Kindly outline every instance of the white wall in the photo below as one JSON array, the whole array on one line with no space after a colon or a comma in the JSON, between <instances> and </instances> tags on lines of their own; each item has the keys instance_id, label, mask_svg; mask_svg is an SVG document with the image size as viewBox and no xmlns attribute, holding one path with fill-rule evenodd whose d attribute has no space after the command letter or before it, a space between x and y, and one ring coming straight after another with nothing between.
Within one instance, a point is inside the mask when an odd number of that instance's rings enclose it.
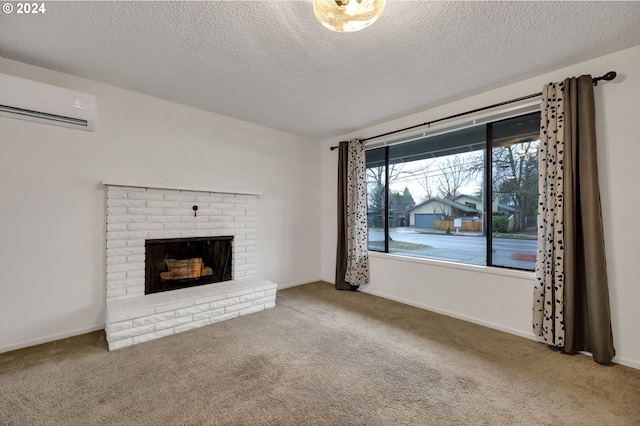
<instances>
[{"instance_id":1,"label":"white wall","mask_svg":"<svg viewBox=\"0 0 640 426\"><path fill-rule=\"evenodd\" d=\"M640 242L640 229L633 220L640 208L638 184L640 180L640 147L638 115L640 111L640 45L632 48L494 90L324 142L322 160L322 278L334 282L335 251L337 151L328 151L337 141L358 137L362 138L459 113L541 91L543 84L582 74L602 75L611 69L619 73L615 81L602 83L595 89L596 99L599 166L612 317L616 361L640 369L640 335L637 327L640 322L640 288L638 277L638 246ZM509 273L492 268L470 267L457 268L434 261L405 261L391 255L375 255L371 259L371 283L363 290L376 294L532 338L531 316L533 273Z\"/></svg>"},{"instance_id":2,"label":"white wall","mask_svg":"<svg viewBox=\"0 0 640 426\"><path fill-rule=\"evenodd\" d=\"M284 287L316 280L320 277L320 214L318 142L94 82L0 58L0 72L97 95L97 125L93 133L0 117L0 352L101 328L104 324L105 264L105 193L101 180L115 180L124 183L173 185L185 188L259 192L257 219L257 274Z\"/></svg>"}]
</instances>

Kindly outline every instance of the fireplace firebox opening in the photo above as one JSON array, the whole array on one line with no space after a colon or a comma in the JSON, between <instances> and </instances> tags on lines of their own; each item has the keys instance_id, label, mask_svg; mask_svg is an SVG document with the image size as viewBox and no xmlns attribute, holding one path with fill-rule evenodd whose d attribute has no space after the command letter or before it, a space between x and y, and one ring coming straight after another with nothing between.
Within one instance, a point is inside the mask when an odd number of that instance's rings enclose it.
<instances>
[{"instance_id":1,"label":"fireplace firebox opening","mask_svg":"<svg viewBox=\"0 0 640 426\"><path fill-rule=\"evenodd\" d=\"M215 237L177 238L171 239L154 239L145 241L145 294L149 294L212 283L232 280L232 244L233 236Z\"/></svg>"}]
</instances>

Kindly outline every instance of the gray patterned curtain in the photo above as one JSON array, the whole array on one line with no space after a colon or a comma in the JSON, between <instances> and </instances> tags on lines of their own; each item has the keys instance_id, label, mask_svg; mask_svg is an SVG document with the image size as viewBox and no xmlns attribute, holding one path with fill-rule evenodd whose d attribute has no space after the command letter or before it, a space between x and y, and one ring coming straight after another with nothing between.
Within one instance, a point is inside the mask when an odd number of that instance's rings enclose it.
<instances>
[{"instance_id":1,"label":"gray patterned curtain","mask_svg":"<svg viewBox=\"0 0 640 426\"><path fill-rule=\"evenodd\" d=\"M533 314L533 329L546 343L561 348L566 354L581 351L591 352L598 363L609 363L615 354L611 328L608 287L596 152L595 111L592 78L588 75L544 86L542 94L539 172L538 246Z\"/></svg>"},{"instance_id":2,"label":"gray patterned curtain","mask_svg":"<svg viewBox=\"0 0 640 426\"><path fill-rule=\"evenodd\" d=\"M357 290L359 286L369 283L367 203L365 150L364 142L357 140L353 140L339 143L338 198L338 236L336 260L336 270L335 287L339 290Z\"/></svg>"}]
</instances>

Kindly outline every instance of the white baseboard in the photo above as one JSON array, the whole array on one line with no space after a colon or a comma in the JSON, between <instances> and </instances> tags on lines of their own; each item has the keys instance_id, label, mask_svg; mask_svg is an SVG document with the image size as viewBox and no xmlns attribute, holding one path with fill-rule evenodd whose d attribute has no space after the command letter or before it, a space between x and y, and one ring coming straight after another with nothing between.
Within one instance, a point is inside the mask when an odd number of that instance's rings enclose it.
<instances>
[{"instance_id":1,"label":"white baseboard","mask_svg":"<svg viewBox=\"0 0 640 426\"><path fill-rule=\"evenodd\" d=\"M278 284L277 290L278 289L279 290L308 284L320 281L324 281L320 278L315 279L307 280L306 280L299 282L287 284Z\"/></svg>"},{"instance_id":2,"label":"white baseboard","mask_svg":"<svg viewBox=\"0 0 640 426\"><path fill-rule=\"evenodd\" d=\"M639 369L640 371L640 362L621 357L615 356L614 356L612 360L612 362L632 368Z\"/></svg>"},{"instance_id":3,"label":"white baseboard","mask_svg":"<svg viewBox=\"0 0 640 426\"><path fill-rule=\"evenodd\" d=\"M437 313L480 325L532 340L538 340L534 334L511 328L473 317L442 309L433 307L428 305L400 298L376 291L372 291L365 288L360 290L360 291L380 297L391 300Z\"/></svg>"},{"instance_id":4,"label":"white baseboard","mask_svg":"<svg viewBox=\"0 0 640 426\"><path fill-rule=\"evenodd\" d=\"M13 343L6 345L0 347L0 353L11 351L23 348L37 345L54 341L103 329L105 328L105 323L92 326L46 336L34 339L22 341L17 343ZM313 279L282 285L278 283L278 290L298 286L323 280L319 279Z\"/></svg>"},{"instance_id":5,"label":"white baseboard","mask_svg":"<svg viewBox=\"0 0 640 426\"><path fill-rule=\"evenodd\" d=\"M639 362L625 358L614 356L612 360L612 362L618 364L626 366L631 368L640 369L640 362ZM586 355L592 357L592 353L587 352L583 351L579 351L580 354Z\"/></svg>"},{"instance_id":6,"label":"white baseboard","mask_svg":"<svg viewBox=\"0 0 640 426\"><path fill-rule=\"evenodd\" d=\"M440 314L477 324L532 340L538 340L533 333L525 333L521 331L472 317L437 308L424 304L418 303L375 291L367 290L366 288L359 291L380 297ZM0 353L6 352L70 337L104 329L104 324L96 325L75 330L7 345L0 347ZM640 369L640 362L623 357L615 356L612 362L636 369ZM320 281L325 282L330 285L335 285L332 282L320 278L282 285L278 284L278 290L282 289L294 287ZM584 352L585 355L591 356L590 353Z\"/></svg>"},{"instance_id":7,"label":"white baseboard","mask_svg":"<svg viewBox=\"0 0 640 426\"><path fill-rule=\"evenodd\" d=\"M540 341L534 334L525 332L476 318L437 308L424 304L418 303L375 291L370 291L365 288L359 291L380 297L430 311L487 327L536 341ZM619 356L615 356L611 362L636 369L640 369L640 362ZM579 352L585 355L592 356L592 354L587 352Z\"/></svg>"},{"instance_id":8,"label":"white baseboard","mask_svg":"<svg viewBox=\"0 0 640 426\"><path fill-rule=\"evenodd\" d=\"M92 326L46 336L35 339L27 340L3 346L0 347L0 353L11 351L54 341L66 338L105 329L105 323Z\"/></svg>"}]
</instances>

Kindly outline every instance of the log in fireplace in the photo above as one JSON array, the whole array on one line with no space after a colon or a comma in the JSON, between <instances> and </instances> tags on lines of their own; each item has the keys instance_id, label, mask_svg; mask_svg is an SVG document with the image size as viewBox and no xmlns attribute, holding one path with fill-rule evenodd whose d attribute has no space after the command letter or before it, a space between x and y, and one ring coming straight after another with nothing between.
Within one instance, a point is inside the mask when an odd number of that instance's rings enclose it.
<instances>
[{"instance_id":1,"label":"log in fireplace","mask_svg":"<svg viewBox=\"0 0 640 426\"><path fill-rule=\"evenodd\" d=\"M145 294L150 294L223 281L232 280L232 244L233 236L179 238L169 239L154 239L145 241Z\"/></svg>"}]
</instances>

